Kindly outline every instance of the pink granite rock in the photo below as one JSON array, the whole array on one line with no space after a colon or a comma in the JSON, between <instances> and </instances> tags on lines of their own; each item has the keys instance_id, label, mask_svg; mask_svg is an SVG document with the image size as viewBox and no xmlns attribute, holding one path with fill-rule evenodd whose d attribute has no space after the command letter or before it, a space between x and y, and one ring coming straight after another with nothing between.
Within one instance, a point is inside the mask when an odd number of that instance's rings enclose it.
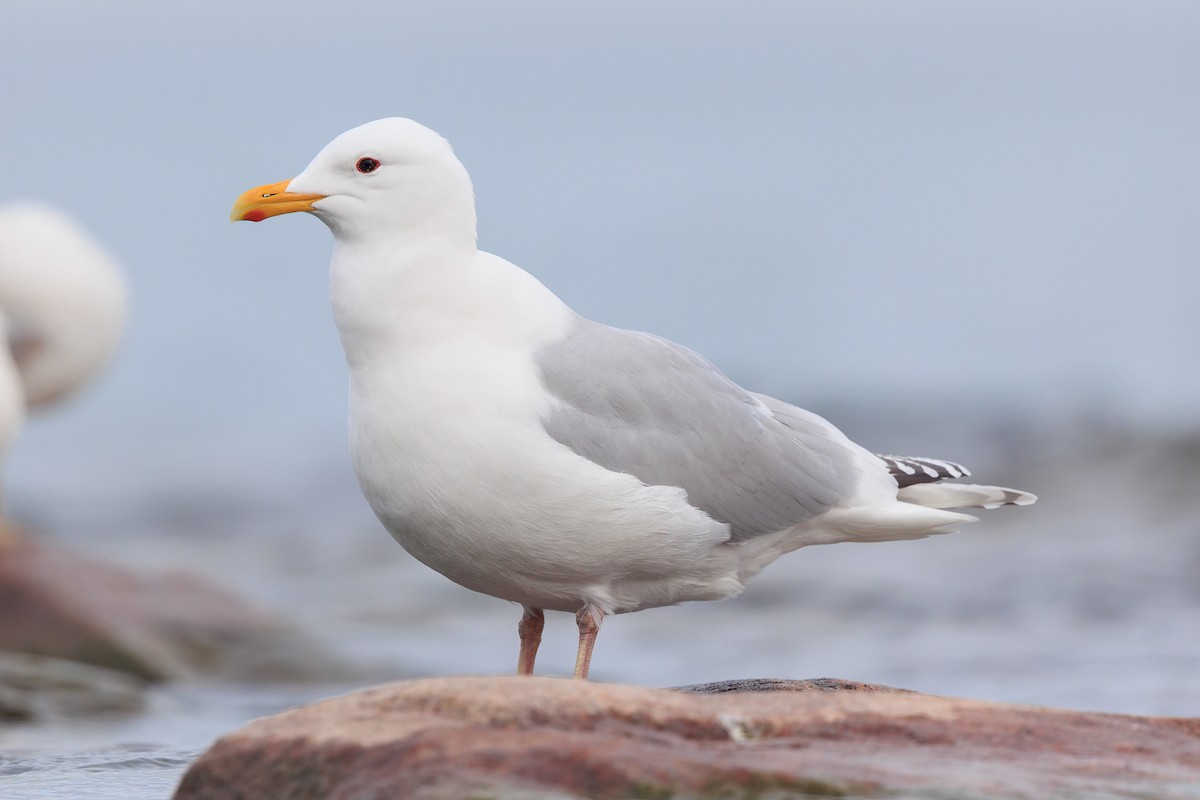
<instances>
[{"instance_id":1,"label":"pink granite rock","mask_svg":"<svg viewBox=\"0 0 1200 800\"><path fill-rule=\"evenodd\" d=\"M123 671L151 681L218 675L243 679L293 679L341 677L347 670L305 637L248 606L234 596L195 577L178 573L156 575L136 573L28 536L22 536L0 550L0 650L23 652L86 663Z\"/></svg>"},{"instance_id":2,"label":"pink granite rock","mask_svg":"<svg viewBox=\"0 0 1200 800\"><path fill-rule=\"evenodd\" d=\"M866 795L898 791L978 798L1043 798L1053 796L1185 796L1168 792L1200 788L1200 720L1093 714L938 697L832 681L766 682L699 687L701 693L517 676L433 679L384 685L256 721L218 741L184 776L174 800L379 800L399 798L536 797L574 798L771 797Z\"/></svg>"}]
</instances>

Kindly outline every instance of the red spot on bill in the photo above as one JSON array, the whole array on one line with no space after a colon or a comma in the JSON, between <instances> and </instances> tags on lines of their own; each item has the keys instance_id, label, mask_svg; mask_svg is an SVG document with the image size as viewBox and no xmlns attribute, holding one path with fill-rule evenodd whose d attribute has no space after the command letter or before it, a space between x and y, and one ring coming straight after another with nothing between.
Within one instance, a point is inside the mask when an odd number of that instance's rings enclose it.
<instances>
[{"instance_id":1,"label":"red spot on bill","mask_svg":"<svg viewBox=\"0 0 1200 800\"><path fill-rule=\"evenodd\" d=\"M260 222L266 218L266 214L262 211L257 209L253 209L245 213L242 219L245 220L255 222Z\"/></svg>"}]
</instances>

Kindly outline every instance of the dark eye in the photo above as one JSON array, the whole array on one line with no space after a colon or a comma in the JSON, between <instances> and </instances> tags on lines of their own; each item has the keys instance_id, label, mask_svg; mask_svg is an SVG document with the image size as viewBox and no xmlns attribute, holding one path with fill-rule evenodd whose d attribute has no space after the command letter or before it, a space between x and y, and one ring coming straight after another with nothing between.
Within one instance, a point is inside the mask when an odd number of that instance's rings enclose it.
<instances>
[{"instance_id":1,"label":"dark eye","mask_svg":"<svg viewBox=\"0 0 1200 800\"><path fill-rule=\"evenodd\" d=\"M358 160L356 167L358 172L365 174L373 172L381 166L380 161L374 158L369 157L365 157Z\"/></svg>"}]
</instances>

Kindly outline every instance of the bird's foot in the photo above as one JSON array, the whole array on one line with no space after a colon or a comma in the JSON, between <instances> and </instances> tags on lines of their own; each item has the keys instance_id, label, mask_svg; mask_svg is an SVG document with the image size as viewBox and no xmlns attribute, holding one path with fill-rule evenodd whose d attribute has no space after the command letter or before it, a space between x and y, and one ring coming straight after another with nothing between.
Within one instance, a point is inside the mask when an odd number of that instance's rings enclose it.
<instances>
[{"instance_id":1,"label":"bird's foot","mask_svg":"<svg viewBox=\"0 0 1200 800\"><path fill-rule=\"evenodd\" d=\"M532 675L538 649L540 645L544 623L544 614L541 609L525 607L523 615L518 625L518 631L520 639L520 647L517 670L517 675Z\"/></svg>"},{"instance_id":2,"label":"bird's foot","mask_svg":"<svg viewBox=\"0 0 1200 800\"><path fill-rule=\"evenodd\" d=\"M603 610L588 604L576 614L579 633L579 641L576 664L573 677L577 679L586 680L589 672L592 652L604 614Z\"/></svg>"}]
</instances>

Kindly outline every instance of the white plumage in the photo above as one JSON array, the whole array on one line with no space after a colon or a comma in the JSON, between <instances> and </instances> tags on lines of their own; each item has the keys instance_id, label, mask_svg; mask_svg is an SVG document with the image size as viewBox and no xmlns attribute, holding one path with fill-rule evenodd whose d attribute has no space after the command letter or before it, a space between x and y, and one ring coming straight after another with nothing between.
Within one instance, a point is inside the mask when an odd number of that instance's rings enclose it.
<instances>
[{"instance_id":1,"label":"white plumage","mask_svg":"<svg viewBox=\"0 0 1200 800\"><path fill-rule=\"evenodd\" d=\"M21 204L0 208L0 317L7 346L0 349L0 455L6 450L17 433L28 410L39 410L63 400L91 380L108 362L119 340L125 314L125 291L121 273L112 257L86 232L62 213L41 205Z\"/></svg>"},{"instance_id":2,"label":"white plumage","mask_svg":"<svg viewBox=\"0 0 1200 800\"><path fill-rule=\"evenodd\" d=\"M322 218L336 237L330 273L333 308L350 369L350 445L356 474L371 506L392 535L415 557L463 586L524 605L518 671L531 673L545 609L575 611L581 633L576 675L585 678L596 633L603 616L689 600L728 598L779 555L809 544L920 538L975 519L943 507L1033 502L1030 494L986 486L931 494L921 483L966 473L947 461L874 456L818 416L735 385L703 358L672 342L583 320L522 269L476 248L474 196L469 176L442 137L410 120L387 118L347 132L326 147L296 179L249 190L236 202L232 218L253 220L303 210Z\"/></svg>"}]
</instances>

